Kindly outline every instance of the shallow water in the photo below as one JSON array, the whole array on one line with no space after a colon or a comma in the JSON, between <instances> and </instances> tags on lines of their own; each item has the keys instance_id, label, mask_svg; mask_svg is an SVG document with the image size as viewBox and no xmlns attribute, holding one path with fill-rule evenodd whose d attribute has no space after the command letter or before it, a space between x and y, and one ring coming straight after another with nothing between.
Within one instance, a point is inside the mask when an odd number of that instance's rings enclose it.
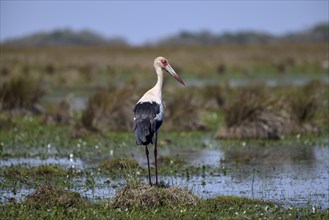
<instances>
[{"instance_id":1,"label":"shallow water","mask_svg":"<svg viewBox=\"0 0 329 220\"><path fill-rule=\"evenodd\" d=\"M248 77L243 78L229 79L225 80L225 79L218 78L218 80L211 79L203 80L197 79L189 81L188 86L194 86L201 87L207 85L211 85L227 83L229 85L233 87L238 87L252 85L261 83L271 87L280 86L286 86L290 85L295 86L301 86L306 84L314 80L319 80L324 83L329 84L329 75L321 75L317 76L311 75L296 75L292 74L277 76L269 76L265 74L256 78Z\"/></svg>"},{"instance_id":2,"label":"shallow water","mask_svg":"<svg viewBox=\"0 0 329 220\"><path fill-rule=\"evenodd\" d=\"M225 175L222 173L217 173L194 176L160 176L160 179L171 185L178 185L189 188L198 196L205 198L221 195L231 195L262 199L268 201L272 201L287 206L296 206L301 207L314 206L318 206L322 208L329 208L329 150L328 146L288 147L285 148L273 146L261 147L250 147L246 146L237 150L224 148L220 146L189 151L185 150L179 151L177 148L174 152L164 147L160 153L167 155L178 156L195 165L205 164L214 167L225 167L226 170ZM71 190L79 192L84 196L96 201L110 198L114 196L116 189L124 186L126 180L118 179L113 180L102 176L95 176L93 186L86 186L86 177L74 178ZM72 166L83 169L91 166L78 158L69 158L50 158L43 160L39 158L12 158L0 161L0 166L20 165L36 166L42 164L55 164L67 168ZM1 202L7 201L10 197L20 200L35 190L31 188L22 188L14 191L7 189L1 189ZM145 159L141 150L134 154L143 166L145 165ZM146 181L146 177L139 177L143 180Z\"/></svg>"}]
</instances>

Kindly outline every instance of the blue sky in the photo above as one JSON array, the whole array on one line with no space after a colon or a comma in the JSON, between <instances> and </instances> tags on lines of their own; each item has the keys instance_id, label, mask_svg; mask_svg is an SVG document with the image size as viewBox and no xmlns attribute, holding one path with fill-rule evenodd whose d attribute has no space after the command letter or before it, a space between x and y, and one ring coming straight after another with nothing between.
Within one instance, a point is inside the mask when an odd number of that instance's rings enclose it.
<instances>
[{"instance_id":1,"label":"blue sky","mask_svg":"<svg viewBox=\"0 0 329 220\"><path fill-rule=\"evenodd\" d=\"M74 30L90 29L106 37L118 36L123 37L131 43L136 45L148 42L153 42L159 39L176 33L182 30L193 31L207 30L216 33L221 33L226 31L255 30L263 31L278 35L291 31L301 30L310 27L319 22L328 22L328 0L292 1L277 0L273 1L156 1L67 1L61 0L57 1L1 0L0 40L21 36L39 31L47 31L59 28L70 28Z\"/></svg>"}]
</instances>

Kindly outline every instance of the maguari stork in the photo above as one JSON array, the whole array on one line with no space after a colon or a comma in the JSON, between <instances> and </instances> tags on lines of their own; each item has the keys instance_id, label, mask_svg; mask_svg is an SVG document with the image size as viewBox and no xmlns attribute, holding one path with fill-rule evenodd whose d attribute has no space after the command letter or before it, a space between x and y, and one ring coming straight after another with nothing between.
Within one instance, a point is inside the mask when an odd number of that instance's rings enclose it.
<instances>
[{"instance_id":1,"label":"maguari stork","mask_svg":"<svg viewBox=\"0 0 329 220\"><path fill-rule=\"evenodd\" d=\"M179 77L175 71L170 65L167 59L163 57L157 57L154 61L154 66L157 76L157 82L154 87L147 91L136 104L133 110L134 116L133 130L135 134L136 140L136 145L145 145L145 151L147 159L148 173L149 183L152 187L150 168L148 144L154 144L154 161L155 165L156 185L158 185L158 177L157 154L157 136L161 125L164 119L164 106L162 97L163 79L163 70L165 70L169 73L179 82L184 85L185 85L184 81Z\"/></svg>"}]
</instances>

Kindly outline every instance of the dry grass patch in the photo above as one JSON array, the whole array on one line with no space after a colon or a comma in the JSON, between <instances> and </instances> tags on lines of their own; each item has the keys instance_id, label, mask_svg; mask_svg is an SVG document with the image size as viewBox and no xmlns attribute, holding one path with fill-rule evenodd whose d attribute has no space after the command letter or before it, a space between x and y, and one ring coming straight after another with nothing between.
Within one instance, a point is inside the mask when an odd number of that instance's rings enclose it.
<instances>
[{"instance_id":1,"label":"dry grass patch","mask_svg":"<svg viewBox=\"0 0 329 220\"><path fill-rule=\"evenodd\" d=\"M177 186L172 186L168 188L164 188L152 187L143 183L142 185L127 185L121 189L117 191L117 192L111 204L115 208L119 208L123 209L128 208L144 208L146 209L160 207L169 207L175 209L179 207L188 207L197 205L198 200L189 190L185 188L181 188Z\"/></svg>"}]
</instances>

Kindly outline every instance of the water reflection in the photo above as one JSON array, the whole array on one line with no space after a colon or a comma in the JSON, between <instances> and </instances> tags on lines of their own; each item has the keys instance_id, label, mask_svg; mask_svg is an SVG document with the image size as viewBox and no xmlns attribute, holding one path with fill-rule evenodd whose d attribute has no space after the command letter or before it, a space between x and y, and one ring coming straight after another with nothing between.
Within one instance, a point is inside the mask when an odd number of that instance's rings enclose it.
<instances>
[{"instance_id":1,"label":"water reflection","mask_svg":"<svg viewBox=\"0 0 329 220\"><path fill-rule=\"evenodd\" d=\"M244 146L240 148L223 148L224 154L224 159L221 161L224 163L233 163L256 164L260 165L265 164L292 164L298 162L303 162L312 163L316 160L314 152L318 150L313 147L309 146L261 146L247 145L249 146Z\"/></svg>"}]
</instances>

